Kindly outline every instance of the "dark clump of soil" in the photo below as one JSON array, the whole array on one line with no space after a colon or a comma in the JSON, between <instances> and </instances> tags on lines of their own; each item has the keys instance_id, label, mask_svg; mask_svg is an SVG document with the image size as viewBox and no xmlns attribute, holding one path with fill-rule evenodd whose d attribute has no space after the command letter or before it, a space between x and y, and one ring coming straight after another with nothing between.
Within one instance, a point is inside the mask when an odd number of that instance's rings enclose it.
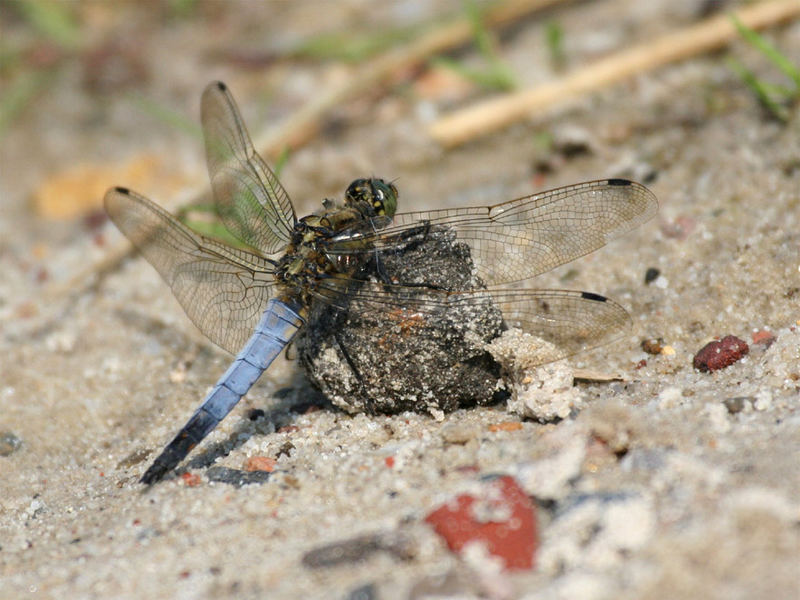
<instances>
[{"instance_id":1,"label":"dark clump of soil","mask_svg":"<svg viewBox=\"0 0 800 600\"><path fill-rule=\"evenodd\" d=\"M485 345L504 330L503 316L488 294L476 294L473 302L448 303L445 291L456 292L485 289L484 283L476 276L468 245L457 242L453 233L444 229L422 226L407 234L402 250L382 253L370 262L361 273L364 283L335 307L320 302L313 306L308 322L297 338L298 355L308 377L333 403L348 412L395 413L406 411L428 412L451 411L461 407L489 404L503 397L502 390L498 391L500 368L485 349ZM384 300L379 301L372 295L379 290Z\"/></svg>"}]
</instances>

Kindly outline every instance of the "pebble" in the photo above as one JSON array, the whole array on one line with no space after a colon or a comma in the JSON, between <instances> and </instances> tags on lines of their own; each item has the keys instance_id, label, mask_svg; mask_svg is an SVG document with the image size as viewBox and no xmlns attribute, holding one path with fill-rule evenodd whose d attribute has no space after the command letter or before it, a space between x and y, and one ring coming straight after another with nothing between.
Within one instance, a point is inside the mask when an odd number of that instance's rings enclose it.
<instances>
[{"instance_id":1,"label":"pebble","mask_svg":"<svg viewBox=\"0 0 800 600\"><path fill-rule=\"evenodd\" d=\"M205 475L209 481L224 483L239 487L250 484L259 484L264 483L269 480L271 473L264 471L251 471L251 472L228 468L220 466L214 466L207 469Z\"/></svg>"},{"instance_id":2,"label":"pebble","mask_svg":"<svg viewBox=\"0 0 800 600\"><path fill-rule=\"evenodd\" d=\"M705 345L695 356L693 360L693 367L703 372L712 372L730 366L739 360L749 352L749 348L746 342L737 337L732 335L728 335L718 341L713 341Z\"/></svg>"},{"instance_id":3,"label":"pebble","mask_svg":"<svg viewBox=\"0 0 800 600\"><path fill-rule=\"evenodd\" d=\"M484 483L481 495L462 494L438 507L427 515L425 520L446 543L451 550L460 554L467 552L475 543L481 543L488 554L501 560L506 570L527 570L533 568L538 541L536 508L520 485L511 476L500 476Z\"/></svg>"},{"instance_id":4,"label":"pebble","mask_svg":"<svg viewBox=\"0 0 800 600\"><path fill-rule=\"evenodd\" d=\"M743 411L748 404L752 404L754 398L745 396L741 396L737 397L731 397L723 400L723 404L727 409L730 414L736 414Z\"/></svg>"},{"instance_id":5,"label":"pebble","mask_svg":"<svg viewBox=\"0 0 800 600\"><path fill-rule=\"evenodd\" d=\"M771 332L767 330L757 330L752 333L751 338L753 344L758 345L762 345L766 348L768 348L776 341L777 337Z\"/></svg>"},{"instance_id":6,"label":"pebble","mask_svg":"<svg viewBox=\"0 0 800 600\"><path fill-rule=\"evenodd\" d=\"M772 407L773 399L771 392L767 390L762 390L756 394L756 399L753 406L758 411L764 411L768 410Z\"/></svg>"},{"instance_id":7,"label":"pebble","mask_svg":"<svg viewBox=\"0 0 800 600\"><path fill-rule=\"evenodd\" d=\"M9 456L18 450L22 444L22 440L10 431L0 432L0 456Z\"/></svg>"},{"instance_id":8,"label":"pebble","mask_svg":"<svg viewBox=\"0 0 800 600\"><path fill-rule=\"evenodd\" d=\"M441 428L440 435L445 442L451 444L465 444L474 439L478 439L480 432L480 428L477 424L454 421L445 425Z\"/></svg>"},{"instance_id":9,"label":"pebble","mask_svg":"<svg viewBox=\"0 0 800 600\"><path fill-rule=\"evenodd\" d=\"M654 267L651 267L646 270L644 280L645 284L649 284L656 280L660 275L660 270Z\"/></svg>"},{"instance_id":10,"label":"pebble","mask_svg":"<svg viewBox=\"0 0 800 600\"><path fill-rule=\"evenodd\" d=\"M263 472L271 472L275 470L277 465L277 459L267 456L250 456L245 463L245 470L249 472L254 472L258 471Z\"/></svg>"},{"instance_id":11,"label":"pebble","mask_svg":"<svg viewBox=\"0 0 800 600\"><path fill-rule=\"evenodd\" d=\"M661 354L664 346L664 340L661 338L649 338L651 339L646 339L641 342L641 346L642 350L648 354L655 355Z\"/></svg>"},{"instance_id":12,"label":"pebble","mask_svg":"<svg viewBox=\"0 0 800 600\"><path fill-rule=\"evenodd\" d=\"M388 553L401 560L409 560L415 555L416 551L413 541L408 535L395 531L365 534L321 545L305 553L302 558L303 565L310 568L327 568L362 562L375 553L380 551Z\"/></svg>"}]
</instances>

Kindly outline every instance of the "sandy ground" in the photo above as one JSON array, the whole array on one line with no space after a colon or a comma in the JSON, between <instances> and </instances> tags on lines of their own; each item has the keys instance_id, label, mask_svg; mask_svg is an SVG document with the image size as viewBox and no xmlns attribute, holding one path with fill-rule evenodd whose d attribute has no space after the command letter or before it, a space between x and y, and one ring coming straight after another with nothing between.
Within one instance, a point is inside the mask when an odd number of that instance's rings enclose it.
<instances>
[{"instance_id":1,"label":"sandy ground","mask_svg":"<svg viewBox=\"0 0 800 600\"><path fill-rule=\"evenodd\" d=\"M127 5L111 13L100 4L83 5L80 12L91 44L113 39L110 64L69 56L51 74L47 86L0 138L0 442L0 598L425 598L793 598L800 589L800 121L772 122L725 64L725 54L702 57L638 78L459 149L443 153L425 136L425 126L451 102L413 83L342 108L325 132L291 156L281 178L302 215L361 175L397 178L403 209L494 203L540 189L608 176L644 179L661 203L656 219L597 253L536 279L530 286L592 290L618 299L632 315L635 328L618 342L572 361L573 366L621 376L622 381L576 384L572 411L564 420L523 419L503 406L458 411L437 420L425 415L353 416L337 411L316 395L293 362L280 358L227 419L189 459L189 473L147 489L136 482L154 456L182 424L231 359L196 332L157 275L143 259L128 260L104 277L59 289L123 241L112 225L80 218L54 220L31 198L79 164L117 175L108 184L128 185L167 205L205 184L199 139L141 107L143 97L196 123L198 98L207 81L223 78L233 88L252 131L262 131L322 86L347 77L350 67L315 60L255 68L219 56L219 50L281 47L325 28L351 30L417 21L429 16L414 4L277 4L201 5L193 16L171 19ZM474 490L490 474L511 474L538 506L540 538L535 570L505 572L479 549L454 555L423 518L454 495ZM620 2L577 3L549 15L564 26L568 68L690 21L699 2ZM502 53L525 85L552 78L541 20L529 20L503 39ZM724 370L703 374L692 367L692 356L708 341L730 333L750 343L749 355ZM276 458L276 468L264 482L240 487L211 480L210 464L241 470L253 456ZM795 22L768 35L796 64L800 64L800 23ZM4 41L27 48L36 35L12 17L2 24ZM739 43L731 52L769 80L780 78L763 59ZM675 353L646 355L639 343L660 337ZM320 547L351 540L337 560L318 560ZM754 331L771 331L774 343L753 343ZM658 268L661 277L645 285L646 269ZM117 174L137 159L147 167ZM86 76L100 69L99 84ZM543 133L555 142L543 149Z\"/></svg>"}]
</instances>

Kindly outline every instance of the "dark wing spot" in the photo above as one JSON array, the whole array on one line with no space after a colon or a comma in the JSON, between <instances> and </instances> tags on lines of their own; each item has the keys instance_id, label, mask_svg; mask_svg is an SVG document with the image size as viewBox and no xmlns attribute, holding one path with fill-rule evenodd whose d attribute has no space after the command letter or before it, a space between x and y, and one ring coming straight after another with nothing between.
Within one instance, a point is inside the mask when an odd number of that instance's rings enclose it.
<instances>
[{"instance_id":1,"label":"dark wing spot","mask_svg":"<svg viewBox=\"0 0 800 600\"><path fill-rule=\"evenodd\" d=\"M631 181L626 179L613 178L607 180L608 185L613 186L629 186L633 183Z\"/></svg>"},{"instance_id":2,"label":"dark wing spot","mask_svg":"<svg viewBox=\"0 0 800 600\"><path fill-rule=\"evenodd\" d=\"M581 297L585 299L590 300L601 302L606 302L607 298L601 295L590 292L581 292Z\"/></svg>"}]
</instances>

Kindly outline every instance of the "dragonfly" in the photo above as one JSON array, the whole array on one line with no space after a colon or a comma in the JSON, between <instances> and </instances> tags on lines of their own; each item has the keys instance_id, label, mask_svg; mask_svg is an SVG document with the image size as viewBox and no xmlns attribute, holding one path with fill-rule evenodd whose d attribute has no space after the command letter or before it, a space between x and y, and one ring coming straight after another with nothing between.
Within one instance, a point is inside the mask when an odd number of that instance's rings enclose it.
<instances>
[{"instance_id":1,"label":"dragonfly","mask_svg":"<svg viewBox=\"0 0 800 600\"><path fill-rule=\"evenodd\" d=\"M640 183L614 178L569 185L491 206L467 207L397 213L398 189L393 183L379 178L358 178L347 187L342 203L324 199L318 212L298 219L293 204L276 175L256 152L229 88L222 81L208 84L201 98L201 121L215 210L222 224L239 243L231 245L198 233L150 200L125 187L109 188L103 200L110 219L164 279L192 322L213 342L236 357L194 413L141 477L142 484L154 484L174 469L221 422L306 323L316 303L347 309L349 297L358 296L360 309L396 320L399 311L416 318L490 299L501 309L505 323L552 343L557 350L542 362L570 356L614 339L631 321L622 306L599 294L568 290L510 289L507 284L531 278L591 252L652 218L659 207L655 195ZM382 256L402 252L410 233L429 228L448 232L457 242L468 244L473 266L483 285L475 289L448 289L430 285L419 295L420 284L409 285L386 278L364 276L367 265L380 265Z\"/></svg>"}]
</instances>

